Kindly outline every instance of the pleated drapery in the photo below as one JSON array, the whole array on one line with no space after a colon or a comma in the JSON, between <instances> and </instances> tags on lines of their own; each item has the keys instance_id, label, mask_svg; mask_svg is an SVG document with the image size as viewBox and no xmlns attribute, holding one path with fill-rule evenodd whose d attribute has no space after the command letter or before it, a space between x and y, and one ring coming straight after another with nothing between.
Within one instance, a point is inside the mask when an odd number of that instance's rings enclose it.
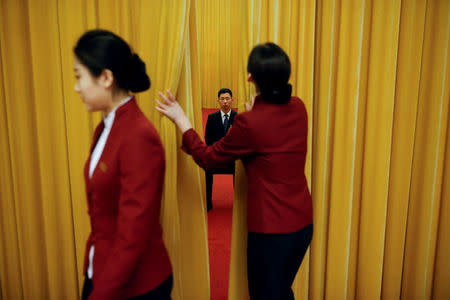
<instances>
[{"instance_id":1,"label":"pleated drapery","mask_svg":"<svg viewBox=\"0 0 450 300\"><path fill-rule=\"evenodd\" d=\"M197 47L192 47L188 32L196 35L195 24L191 19L191 1L172 1L170 6L162 1L1 1L1 28L0 34L1 60L1 175L1 299L78 299L84 277L82 273L85 245L90 228L87 211L82 170L89 151L93 130L101 119L100 113L88 115L78 95L74 92L73 55L72 49L77 39L85 30L98 27L111 30L126 39L146 63L152 83L151 90L138 95L138 104L160 132L166 151L166 174L161 219L164 231L164 238L174 269L174 299L209 299L209 274L206 223L202 174L189 157L178 152L180 142L177 138L175 128L154 109L156 92L170 88L177 95L197 129L201 129L201 107L192 100L202 92L191 79L199 75Z\"/></svg>"},{"instance_id":2,"label":"pleated drapery","mask_svg":"<svg viewBox=\"0 0 450 300\"><path fill-rule=\"evenodd\" d=\"M450 84L449 50L450 36L450 2L446 0L292 0L207 1L203 0L77 1L55 0L50 1L2 0L0 6L0 265L1 299L78 299L83 278L82 267L85 243L89 231L82 168L88 154L93 129L101 119L101 114L88 114L74 90L72 46L85 30L99 27L114 31L126 39L146 63L152 82L151 90L138 95L138 103L160 133L166 150L167 170L161 219L165 238L174 268L174 299L209 299L209 275L206 222L202 170L180 150L180 136L173 125L154 110L156 91L172 89L197 130L201 132L201 107L217 107L217 91L223 87L231 88L239 111L256 90L247 82L246 64L249 52L256 44L271 41L280 45L291 57L293 93L304 100L309 114L308 154L306 168L314 205L314 238L293 286L297 299L450 299L450 132L449 128ZM245 173L239 162L235 187L229 293L229 299L247 299L245 199Z\"/></svg>"}]
</instances>

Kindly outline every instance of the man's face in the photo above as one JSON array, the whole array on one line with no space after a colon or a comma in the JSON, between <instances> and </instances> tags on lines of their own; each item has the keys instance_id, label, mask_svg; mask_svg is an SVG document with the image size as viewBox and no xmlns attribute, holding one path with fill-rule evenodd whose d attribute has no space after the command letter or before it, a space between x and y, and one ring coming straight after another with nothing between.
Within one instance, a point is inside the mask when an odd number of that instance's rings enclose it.
<instances>
[{"instance_id":1,"label":"man's face","mask_svg":"<svg viewBox=\"0 0 450 300\"><path fill-rule=\"evenodd\" d=\"M231 109L231 105L232 107L233 100L230 94L228 93L223 93L219 95L218 102L220 107L223 112L228 113Z\"/></svg>"}]
</instances>

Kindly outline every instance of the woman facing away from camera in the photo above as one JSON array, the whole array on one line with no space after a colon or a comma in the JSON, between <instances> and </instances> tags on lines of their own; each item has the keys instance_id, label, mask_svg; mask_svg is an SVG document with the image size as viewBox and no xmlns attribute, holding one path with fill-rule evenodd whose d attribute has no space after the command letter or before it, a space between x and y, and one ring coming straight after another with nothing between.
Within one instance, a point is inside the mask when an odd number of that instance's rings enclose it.
<instances>
[{"instance_id":1,"label":"woman facing away from camera","mask_svg":"<svg viewBox=\"0 0 450 300\"><path fill-rule=\"evenodd\" d=\"M81 299L169 299L172 288L172 268L162 237L162 229L160 223L160 211L165 169L164 151L158 133L139 108L134 97L129 92L140 92L149 89L150 83L144 63L137 54L133 53L127 43L117 35L105 30L91 30L82 35L74 48L74 69L77 81L74 90L79 93L89 112L99 111L103 112L103 120L97 127L94 134L91 150L84 169L89 215L91 223L91 232L87 242L84 267L86 276Z\"/></svg>"},{"instance_id":2,"label":"woman facing away from camera","mask_svg":"<svg viewBox=\"0 0 450 300\"><path fill-rule=\"evenodd\" d=\"M291 68L289 58L280 47L272 43L255 46L249 55L247 68L249 81L255 85L258 94L251 104L246 104L247 111L236 116L233 126L225 137L211 146L206 146L192 127L188 119L170 91L166 95L159 93L161 98L156 109L173 121L183 134L182 141L184 150L193 157L197 164L204 168L212 168L220 166L241 158L248 178L247 212L248 235L247 260L249 294L251 299L294 299L291 286L312 238L313 231L312 218L312 202L304 171L307 149L307 112L304 104L298 97L291 97L292 86L288 84Z\"/></svg>"}]
</instances>

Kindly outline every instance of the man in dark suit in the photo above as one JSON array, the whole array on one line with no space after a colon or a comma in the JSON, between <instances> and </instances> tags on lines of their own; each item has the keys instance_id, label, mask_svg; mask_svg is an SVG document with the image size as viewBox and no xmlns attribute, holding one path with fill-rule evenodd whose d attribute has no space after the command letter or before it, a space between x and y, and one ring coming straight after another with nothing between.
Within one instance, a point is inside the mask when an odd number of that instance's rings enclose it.
<instances>
[{"instance_id":1,"label":"man in dark suit","mask_svg":"<svg viewBox=\"0 0 450 300\"><path fill-rule=\"evenodd\" d=\"M225 136L232 125L237 112L231 109L233 101L231 89L223 88L218 91L218 103L220 107L220 110L208 115L205 131L205 143L209 146L218 141ZM234 179L235 167L235 163L233 162L222 168L205 169L206 185L207 209L208 211L212 209L212 196L213 174L233 174Z\"/></svg>"}]
</instances>

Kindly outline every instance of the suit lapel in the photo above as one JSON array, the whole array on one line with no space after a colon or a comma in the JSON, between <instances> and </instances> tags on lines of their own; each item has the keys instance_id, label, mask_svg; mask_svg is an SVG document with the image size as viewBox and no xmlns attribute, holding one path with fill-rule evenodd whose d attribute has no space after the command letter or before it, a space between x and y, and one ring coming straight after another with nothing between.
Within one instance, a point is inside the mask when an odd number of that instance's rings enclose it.
<instances>
[{"instance_id":1,"label":"suit lapel","mask_svg":"<svg viewBox=\"0 0 450 300\"><path fill-rule=\"evenodd\" d=\"M223 136L223 132L225 131L224 125L222 121L222 117L220 109L217 113L217 121L220 125L220 128L219 126L217 127L222 129L221 135L222 134Z\"/></svg>"}]
</instances>

